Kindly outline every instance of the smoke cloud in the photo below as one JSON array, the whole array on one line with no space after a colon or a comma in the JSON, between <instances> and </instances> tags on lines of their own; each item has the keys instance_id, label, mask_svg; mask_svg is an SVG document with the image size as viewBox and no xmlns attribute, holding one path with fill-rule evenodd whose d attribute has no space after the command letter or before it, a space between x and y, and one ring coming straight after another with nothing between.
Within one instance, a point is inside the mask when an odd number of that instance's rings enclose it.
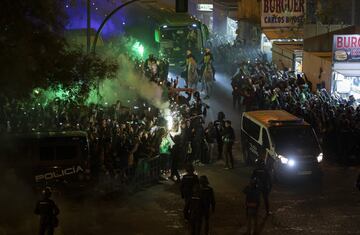
<instances>
[{"instance_id":1,"label":"smoke cloud","mask_svg":"<svg viewBox=\"0 0 360 235\"><path fill-rule=\"evenodd\" d=\"M107 79L100 82L99 91L103 103L114 104L118 100L123 104L128 103L137 98L141 98L145 100L152 105L160 109L168 108L168 103L163 98L164 88L150 81L146 78L141 75L140 71L134 70L134 63L129 60L125 55L121 54L116 58L119 65L119 70L117 73L116 78L111 79ZM90 93L86 103L97 103L99 99L97 97L98 89L93 89Z\"/></svg>"}]
</instances>

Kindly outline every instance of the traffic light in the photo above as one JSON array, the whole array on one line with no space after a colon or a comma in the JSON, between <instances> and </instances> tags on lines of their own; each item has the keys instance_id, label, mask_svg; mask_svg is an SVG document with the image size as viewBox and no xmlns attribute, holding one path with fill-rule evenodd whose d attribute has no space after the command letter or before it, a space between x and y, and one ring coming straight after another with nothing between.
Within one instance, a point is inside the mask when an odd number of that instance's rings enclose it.
<instances>
[{"instance_id":1,"label":"traffic light","mask_svg":"<svg viewBox=\"0 0 360 235\"><path fill-rule=\"evenodd\" d=\"M187 13L188 9L188 0L176 0L176 12L179 13Z\"/></svg>"}]
</instances>

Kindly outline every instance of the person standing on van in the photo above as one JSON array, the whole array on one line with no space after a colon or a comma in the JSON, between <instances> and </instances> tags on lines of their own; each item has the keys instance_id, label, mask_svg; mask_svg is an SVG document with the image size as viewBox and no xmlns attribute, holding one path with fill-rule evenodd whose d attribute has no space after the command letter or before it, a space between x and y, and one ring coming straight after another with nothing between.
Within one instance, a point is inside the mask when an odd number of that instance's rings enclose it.
<instances>
[{"instance_id":1,"label":"person standing on van","mask_svg":"<svg viewBox=\"0 0 360 235\"><path fill-rule=\"evenodd\" d=\"M186 166L186 172L187 172L182 178L180 186L181 197L183 198L185 202L183 211L185 220L189 220L190 218L189 210L190 208L191 198L193 194L193 186L199 183L198 177L194 172L194 168L192 164L190 164Z\"/></svg>"},{"instance_id":2,"label":"person standing on van","mask_svg":"<svg viewBox=\"0 0 360 235\"><path fill-rule=\"evenodd\" d=\"M246 197L245 205L246 209L247 223L247 230L246 234L256 234L257 230L257 222L258 210L260 203L260 191L257 185L257 181L254 177L252 180L251 178L249 185L245 187L246 188L242 191L245 193Z\"/></svg>"},{"instance_id":3,"label":"person standing on van","mask_svg":"<svg viewBox=\"0 0 360 235\"><path fill-rule=\"evenodd\" d=\"M224 144L223 149L224 149L224 153L226 164L225 168L230 168L230 169L234 168L234 161L232 151L233 146L235 138L235 135L234 130L231 125L231 121L227 120L226 122L225 120L225 128L223 131L222 136L222 140Z\"/></svg>"},{"instance_id":4,"label":"person standing on van","mask_svg":"<svg viewBox=\"0 0 360 235\"><path fill-rule=\"evenodd\" d=\"M49 187L46 187L42 192L42 194L43 198L37 202L34 213L40 216L40 224L39 235L52 235L54 234L54 230L58 225L58 221L57 216L60 212L60 211L54 201L50 199L51 195L51 191Z\"/></svg>"},{"instance_id":5,"label":"person standing on van","mask_svg":"<svg viewBox=\"0 0 360 235\"><path fill-rule=\"evenodd\" d=\"M259 189L262 195L264 202L266 211L266 215L270 215L269 204L269 195L271 191L272 186L271 177L265 165L265 163L263 159L258 159L256 163L256 167L253 171L251 178L252 179L256 179L258 184Z\"/></svg>"}]
</instances>

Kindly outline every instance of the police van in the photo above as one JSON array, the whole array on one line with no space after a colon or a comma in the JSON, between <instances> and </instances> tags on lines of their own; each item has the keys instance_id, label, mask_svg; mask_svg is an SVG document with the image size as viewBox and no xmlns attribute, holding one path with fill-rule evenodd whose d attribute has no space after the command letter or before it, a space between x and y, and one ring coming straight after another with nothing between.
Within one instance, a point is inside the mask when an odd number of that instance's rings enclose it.
<instances>
[{"instance_id":1,"label":"police van","mask_svg":"<svg viewBox=\"0 0 360 235\"><path fill-rule=\"evenodd\" d=\"M67 131L65 132L38 132L23 134L11 134L1 137L2 147L0 148L2 157L1 161L9 167L13 168L23 180L37 187L42 187L46 185L57 187L78 187L85 186L90 180L90 176L89 147L87 133L80 131Z\"/></svg>"},{"instance_id":2,"label":"police van","mask_svg":"<svg viewBox=\"0 0 360 235\"><path fill-rule=\"evenodd\" d=\"M299 118L283 110L265 110L261 111L256 111L244 112L242 116L241 129L241 139L244 161L249 165L254 163L257 159L261 158L265 159L266 165L274 177L279 178L291 176L309 175L316 176L320 176L320 163L323 159L323 154L316 135L310 124Z\"/></svg>"}]
</instances>

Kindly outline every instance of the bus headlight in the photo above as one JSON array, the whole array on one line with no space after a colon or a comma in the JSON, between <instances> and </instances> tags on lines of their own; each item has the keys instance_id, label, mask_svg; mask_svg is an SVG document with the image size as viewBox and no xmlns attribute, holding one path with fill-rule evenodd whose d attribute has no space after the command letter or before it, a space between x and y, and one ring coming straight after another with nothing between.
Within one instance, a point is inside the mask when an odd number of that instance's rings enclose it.
<instances>
[{"instance_id":1,"label":"bus headlight","mask_svg":"<svg viewBox=\"0 0 360 235\"><path fill-rule=\"evenodd\" d=\"M317 159L318 163L322 162L323 158L323 153L320 153L317 157Z\"/></svg>"}]
</instances>

